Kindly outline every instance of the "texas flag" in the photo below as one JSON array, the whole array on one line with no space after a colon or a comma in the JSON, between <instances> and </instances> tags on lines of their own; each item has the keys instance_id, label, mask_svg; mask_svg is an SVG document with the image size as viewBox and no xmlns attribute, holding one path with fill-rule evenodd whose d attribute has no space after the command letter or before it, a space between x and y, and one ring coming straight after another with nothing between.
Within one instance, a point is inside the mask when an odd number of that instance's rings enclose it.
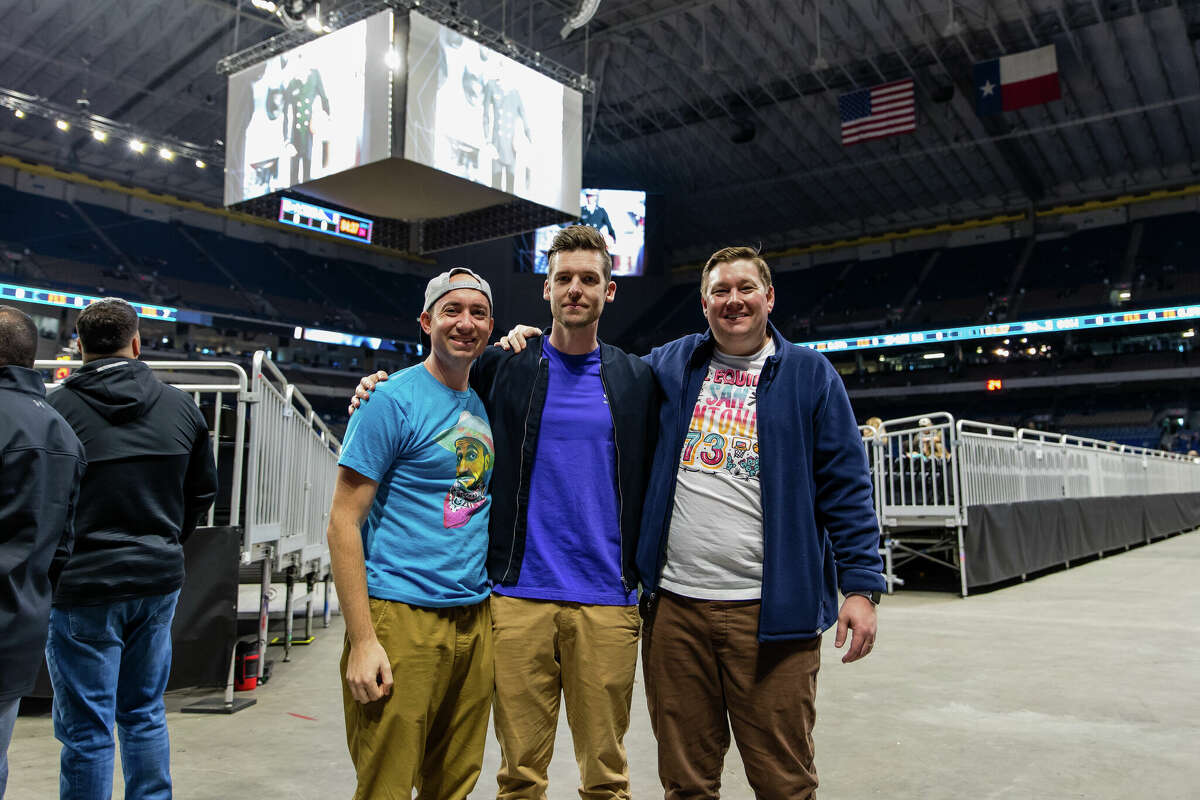
<instances>
[{"instance_id":1,"label":"texas flag","mask_svg":"<svg viewBox=\"0 0 1200 800\"><path fill-rule=\"evenodd\" d=\"M1044 47L974 64L974 88L978 115L983 116L1045 103L1061 98L1061 91L1059 82L1055 46L1049 45Z\"/></svg>"}]
</instances>

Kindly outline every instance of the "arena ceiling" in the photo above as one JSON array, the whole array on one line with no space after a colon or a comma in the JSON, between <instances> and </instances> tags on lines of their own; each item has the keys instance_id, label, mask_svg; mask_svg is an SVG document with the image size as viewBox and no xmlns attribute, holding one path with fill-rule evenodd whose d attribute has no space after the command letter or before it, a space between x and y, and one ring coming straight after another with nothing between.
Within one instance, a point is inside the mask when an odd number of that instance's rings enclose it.
<instances>
[{"instance_id":1,"label":"arena ceiling","mask_svg":"<svg viewBox=\"0 0 1200 800\"><path fill-rule=\"evenodd\" d=\"M564 18L579 7L573 0L426 0L446 5L596 80L597 91L585 99L585 184L646 189L664 196L666 244L674 262L699 257L721 244L750 241L776 247L1187 183L1200 174L1200 0L602 0L589 26L561 39ZM144 131L209 146L224 136L225 78L214 69L218 59L283 32L281 23L242 0L0 0L0 86L70 107L85 97L93 112ZM85 131L58 132L49 121L0 114L0 152L217 204L221 196L220 174L96 143ZM1056 44L1063 100L982 119L974 111L972 63L1049 44ZM840 142L837 96L842 93L910 76L916 85L917 132L844 148ZM362 0L322 3L325 12Z\"/></svg>"}]
</instances>

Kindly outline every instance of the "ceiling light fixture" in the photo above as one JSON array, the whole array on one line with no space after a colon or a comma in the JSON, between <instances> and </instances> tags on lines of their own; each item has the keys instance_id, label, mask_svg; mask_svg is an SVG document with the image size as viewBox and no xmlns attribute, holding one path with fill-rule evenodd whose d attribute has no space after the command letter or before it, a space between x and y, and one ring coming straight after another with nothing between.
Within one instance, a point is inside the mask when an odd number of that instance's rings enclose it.
<instances>
[{"instance_id":1,"label":"ceiling light fixture","mask_svg":"<svg viewBox=\"0 0 1200 800\"><path fill-rule=\"evenodd\" d=\"M13 113L16 118L21 119L25 118L26 114L22 109L17 108L13 110Z\"/></svg>"},{"instance_id":2,"label":"ceiling light fixture","mask_svg":"<svg viewBox=\"0 0 1200 800\"><path fill-rule=\"evenodd\" d=\"M62 119L58 119L55 123L57 129L61 131L65 132L70 130L70 123Z\"/></svg>"},{"instance_id":3,"label":"ceiling light fixture","mask_svg":"<svg viewBox=\"0 0 1200 800\"><path fill-rule=\"evenodd\" d=\"M146 147L145 143L138 139L134 139L129 142L129 147L132 151L140 154L144 152Z\"/></svg>"},{"instance_id":4,"label":"ceiling light fixture","mask_svg":"<svg viewBox=\"0 0 1200 800\"><path fill-rule=\"evenodd\" d=\"M93 139L102 143L107 141L108 135L105 131L98 129L92 129L92 135Z\"/></svg>"}]
</instances>

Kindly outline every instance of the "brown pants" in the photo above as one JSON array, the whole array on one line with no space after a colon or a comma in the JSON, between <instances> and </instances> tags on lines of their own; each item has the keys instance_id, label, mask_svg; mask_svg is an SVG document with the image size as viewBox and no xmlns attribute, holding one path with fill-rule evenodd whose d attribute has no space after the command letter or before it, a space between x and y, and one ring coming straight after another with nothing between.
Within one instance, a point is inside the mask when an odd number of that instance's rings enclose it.
<instances>
[{"instance_id":1,"label":"brown pants","mask_svg":"<svg viewBox=\"0 0 1200 800\"><path fill-rule=\"evenodd\" d=\"M658 745L659 772L666 800L714 800L719 797L721 768L730 742L730 724L755 796L761 800L802 800L816 796L817 779L813 757L814 704L820 656L820 638L761 643L756 640L760 601L703 601L661 592L653 622L643 636L643 667L649 713Z\"/></svg>"},{"instance_id":2,"label":"brown pants","mask_svg":"<svg viewBox=\"0 0 1200 800\"><path fill-rule=\"evenodd\" d=\"M563 696L581 780L578 790L581 800L628 800L630 796L628 768L623 739L628 727L636 665L640 621L636 606L608 606L491 596L496 658L495 728L503 759L498 775L498 800L544 800L547 795L547 773L553 752L560 702Z\"/></svg>"},{"instance_id":3,"label":"brown pants","mask_svg":"<svg viewBox=\"0 0 1200 800\"><path fill-rule=\"evenodd\" d=\"M348 745L358 778L354 800L411 800L414 786L421 800L464 800L474 787L481 771L493 686L493 649L489 603L435 610L370 598L370 612L376 635L390 657L394 686L390 695L366 705L354 701L345 678L350 646L347 638L340 664Z\"/></svg>"}]
</instances>

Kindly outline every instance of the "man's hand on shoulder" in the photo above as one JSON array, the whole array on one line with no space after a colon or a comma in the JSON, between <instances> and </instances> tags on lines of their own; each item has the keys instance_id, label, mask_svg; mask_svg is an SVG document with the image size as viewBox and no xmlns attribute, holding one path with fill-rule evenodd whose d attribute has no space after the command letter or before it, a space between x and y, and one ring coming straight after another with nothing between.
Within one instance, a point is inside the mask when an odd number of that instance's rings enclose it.
<instances>
[{"instance_id":1,"label":"man's hand on shoulder","mask_svg":"<svg viewBox=\"0 0 1200 800\"><path fill-rule=\"evenodd\" d=\"M877 630L877 617L876 608L869 598L859 595L853 595L845 598L839 612L835 642L836 648L841 648L846 642L848 630L852 632L852 637L850 647L841 659L843 663L851 663L868 655L874 647Z\"/></svg>"},{"instance_id":2,"label":"man's hand on shoulder","mask_svg":"<svg viewBox=\"0 0 1200 800\"><path fill-rule=\"evenodd\" d=\"M393 687L393 679L388 654L378 639L373 639L369 642L351 646L346 669L346 679L352 695L357 702L364 704L375 701L390 694Z\"/></svg>"},{"instance_id":3,"label":"man's hand on shoulder","mask_svg":"<svg viewBox=\"0 0 1200 800\"><path fill-rule=\"evenodd\" d=\"M348 409L348 414L353 415L355 410L359 408L361 404L368 401L378 382L385 381L388 379L388 373L381 370L372 375L364 376L360 381L351 399Z\"/></svg>"},{"instance_id":4,"label":"man's hand on shoulder","mask_svg":"<svg viewBox=\"0 0 1200 800\"><path fill-rule=\"evenodd\" d=\"M542 334L541 330L531 326L519 324L513 327L508 334L503 337L493 346L519 353L523 351L527 346L527 339L536 337Z\"/></svg>"}]
</instances>

